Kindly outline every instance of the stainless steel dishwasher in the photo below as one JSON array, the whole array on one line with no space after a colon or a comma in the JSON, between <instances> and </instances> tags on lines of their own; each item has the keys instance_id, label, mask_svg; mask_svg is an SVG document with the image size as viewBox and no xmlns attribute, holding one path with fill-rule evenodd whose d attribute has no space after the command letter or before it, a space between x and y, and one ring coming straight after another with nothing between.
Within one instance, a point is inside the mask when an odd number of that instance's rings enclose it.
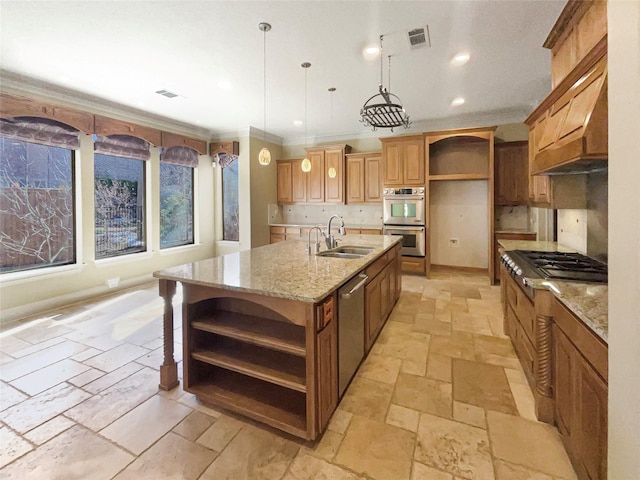
<instances>
[{"instance_id":1,"label":"stainless steel dishwasher","mask_svg":"<svg viewBox=\"0 0 640 480\"><path fill-rule=\"evenodd\" d=\"M338 341L339 397L341 397L363 358L364 354L364 285L368 279L367 275L359 274L338 290Z\"/></svg>"}]
</instances>

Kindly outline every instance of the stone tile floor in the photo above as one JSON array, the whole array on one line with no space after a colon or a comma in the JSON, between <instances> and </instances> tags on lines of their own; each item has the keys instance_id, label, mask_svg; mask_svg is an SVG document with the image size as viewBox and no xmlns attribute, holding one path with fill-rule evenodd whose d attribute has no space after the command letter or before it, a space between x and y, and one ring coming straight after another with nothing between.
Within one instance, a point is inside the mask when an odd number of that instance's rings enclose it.
<instances>
[{"instance_id":1,"label":"stone tile floor","mask_svg":"<svg viewBox=\"0 0 640 480\"><path fill-rule=\"evenodd\" d=\"M486 276L440 272L428 279L414 276L403 277L403 293L381 335L347 391L322 438L315 443L304 442L201 403L179 387L169 392L158 391L158 368L162 359L161 301L155 284L75 305L4 330L0 339L0 479L77 479L346 480L370 479L377 480L568 480L576 477L555 429L534 419L533 397L509 340L503 336L499 287L491 287ZM176 340L181 341L179 307L176 311ZM176 360L180 360L181 345L176 345Z\"/></svg>"}]
</instances>

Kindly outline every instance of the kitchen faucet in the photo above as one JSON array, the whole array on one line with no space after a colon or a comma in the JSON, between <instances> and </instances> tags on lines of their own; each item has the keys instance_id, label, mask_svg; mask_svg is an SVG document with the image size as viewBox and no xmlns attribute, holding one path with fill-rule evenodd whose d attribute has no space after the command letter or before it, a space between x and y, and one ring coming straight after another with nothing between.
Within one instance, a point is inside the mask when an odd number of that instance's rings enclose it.
<instances>
[{"instance_id":1,"label":"kitchen faucet","mask_svg":"<svg viewBox=\"0 0 640 480\"><path fill-rule=\"evenodd\" d=\"M319 253L320 249L320 243L318 233L323 234L321 225L316 225L309 230L308 239L308 244L306 248L307 253L311 256L311 242L310 244L311 233L313 230L317 230L316 234L315 249L315 254Z\"/></svg>"},{"instance_id":2,"label":"kitchen faucet","mask_svg":"<svg viewBox=\"0 0 640 480\"><path fill-rule=\"evenodd\" d=\"M337 245L337 241L331 234L331 223L334 218L339 218L341 223L340 222L339 233L341 235L345 235L345 231L344 222L341 216L336 214L331 216L328 222L327 231L325 237L325 242L328 249L334 249Z\"/></svg>"}]
</instances>

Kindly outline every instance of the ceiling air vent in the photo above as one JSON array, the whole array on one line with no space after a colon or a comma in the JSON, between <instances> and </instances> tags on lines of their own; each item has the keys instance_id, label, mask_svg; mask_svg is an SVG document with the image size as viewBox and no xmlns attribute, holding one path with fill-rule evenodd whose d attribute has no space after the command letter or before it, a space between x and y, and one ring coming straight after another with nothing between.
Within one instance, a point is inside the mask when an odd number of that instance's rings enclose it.
<instances>
[{"instance_id":1,"label":"ceiling air vent","mask_svg":"<svg viewBox=\"0 0 640 480\"><path fill-rule=\"evenodd\" d=\"M154 93L164 96L168 98L174 98L178 96L178 94L176 94L167 90L166 90L162 89L164 90L159 90Z\"/></svg>"},{"instance_id":2,"label":"ceiling air vent","mask_svg":"<svg viewBox=\"0 0 640 480\"><path fill-rule=\"evenodd\" d=\"M431 46L428 25L424 27L419 27L411 30L407 32L409 43L411 48L413 49Z\"/></svg>"}]
</instances>

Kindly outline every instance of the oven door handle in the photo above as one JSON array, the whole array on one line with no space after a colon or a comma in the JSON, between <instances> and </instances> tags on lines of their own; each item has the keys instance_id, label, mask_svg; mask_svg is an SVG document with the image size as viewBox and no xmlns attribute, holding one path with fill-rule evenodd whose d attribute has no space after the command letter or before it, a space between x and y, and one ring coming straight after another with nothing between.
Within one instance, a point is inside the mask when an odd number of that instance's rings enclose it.
<instances>
[{"instance_id":1,"label":"oven door handle","mask_svg":"<svg viewBox=\"0 0 640 480\"><path fill-rule=\"evenodd\" d=\"M383 234L385 230L390 230L409 231L413 231L417 230L420 231L424 231L425 227L423 226L387 226L383 227Z\"/></svg>"},{"instance_id":2,"label":"oven door handle","mask_svg":"<svg viewBox=\"0 0 640 480\"><path fill-rule=\"evenodd\" d=\"M422 195L393 195L389 196L384 196L385 201L386 200L423 200L426 198Z\"/></svg>"}]
</instances>

